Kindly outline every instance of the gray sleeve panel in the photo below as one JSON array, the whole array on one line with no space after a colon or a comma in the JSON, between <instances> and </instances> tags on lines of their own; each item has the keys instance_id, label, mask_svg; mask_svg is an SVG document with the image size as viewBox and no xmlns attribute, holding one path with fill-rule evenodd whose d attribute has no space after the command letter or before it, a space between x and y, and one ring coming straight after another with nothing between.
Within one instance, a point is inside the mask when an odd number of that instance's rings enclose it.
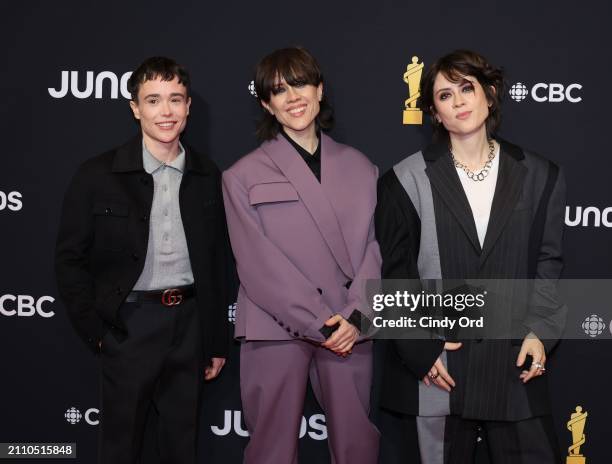
<instances>
[{"instance_id":1,"label":"gray sleeve panel","mask_svg":"<svg viewBox=\"0 0 612 464\"><path fill-rule=\"evenodd\" d=\"M421 222L420 244L417 265L421 279L442 279L434 208L431 187L428 177L425 172L426 166L422 153L418 151L393 167L394 171L401 184L406 191L418 214ZM428 387L421 381L419 381L419 415L424 417L443 416L450 414L450 398L447 392L434 386ZM446 353L442 352L441 359L446 367Z\"/></svg>"},{"instance_id":2,"label":"gray sleeve panel","mask_svg":"<svg viewBox=\"0 0 612 464\"><path fill-rule=\"evenodd\" d=\"M442 279L434 206L430 182L425 172L426 166L422 153L420 151L402 160L393 169L398 179L410 198L419 216L421 223L420 245L417 263L420 277L424 279Z\"/></svg>"}]
</instances>

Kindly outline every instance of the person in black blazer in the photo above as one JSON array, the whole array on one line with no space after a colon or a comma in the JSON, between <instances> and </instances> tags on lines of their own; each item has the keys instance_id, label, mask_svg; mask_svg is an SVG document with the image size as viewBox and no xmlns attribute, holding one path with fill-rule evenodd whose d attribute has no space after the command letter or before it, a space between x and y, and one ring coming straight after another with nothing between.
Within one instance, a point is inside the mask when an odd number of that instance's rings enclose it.
<instances>
[{"instance_id":1,"label":"person in black blazer","mask_svg":"<svg viewBox=\"0 0 612 464\"><path fill-rule=\"evenodd\" d=\"M84 162L74 176L65 196L56 247L56 272L59 291L75 330L101 361L101 416L99 462L113 464L139 462L147 413L152 407L158 413L160 462L195 463L199 387L202 380L216 377L223 366L229 345L226 270L229 254L219 170L212 161L180 143L179 137L185 127L190 107L189 76L186 70L169 58L153 57L144 61L129 79L132 110L141 127L140 134L125 144Z\"/></svg>"},{"instance_id":2,"label":"person in black blazer","mask_svg":"<svg viewBox=\"0 0 612 464\"><path fill-rule=\"evenodd\" d=\"M379 179L376 233L383 259L382 272L383 279L534 279L529 304L508 308L508 336L492 338L395 340L386 349L380 403L384 408L416 419L420 460L425 463L473 463L477 435L485 436L491 462L550 463L561 461L552 424L546 374L546 359L562 332L566 308L551 291L562 270L563 213L565 206L565 180L557 164L495 136L500 120L500 104L503 93L503 74L477 53L460 49L437 60L424 76L422 88L423 106L431 115L434 126L434 143L397 164Z\"/></svg>"}]
</instances>

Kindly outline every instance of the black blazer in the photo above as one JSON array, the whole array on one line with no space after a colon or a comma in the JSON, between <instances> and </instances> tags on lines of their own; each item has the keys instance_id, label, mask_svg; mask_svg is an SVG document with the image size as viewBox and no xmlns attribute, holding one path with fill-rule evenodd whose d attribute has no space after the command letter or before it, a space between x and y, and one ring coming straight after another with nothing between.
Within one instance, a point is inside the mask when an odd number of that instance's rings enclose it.
<instances>
[{"instance_id":1,"label":"black blazer","mask_svg":"<svg viewBox=\"0 0 612 464\"><path fill-rule=\"evenodd\" d=\"M436 263L443 279L536 279L542 282L558 280L562 269L563 216L565 205L565 181L559 169L553 162L501 140L500 161L498 176L486 237L481 249L472 213L446 144L435 144L413 155L397 166L403 166L403 185L393 168L380 178L378 190L378 204L375 217L377 238L383 258L382 277L386 279L420 279L417 262L422 241L421 230L436 231L438 256L433 253L420 259L440 260ZM524 335L532 331L541 338L548 352L554 346L563 328L565 307L553 298L540 298L536 291L530 304L511 314L514 338L502 340L465 341L461 350L447 353L449 371L457 383L450 396L450 413L483 420L518 420L550 412L546 376L540 376L523 385L518 379L520 372L515 363ZM381 406L403 413L419 415L418 380L425 376L442 350L443 341L433 340L395 340L388 345L385 359L381 400ZM413 187L421 178L420 204L415 205L404 186ZM423 205L434 206L429 225L421 222ZM429 204L423 199L429 194Z\"/></svg>"},{"instance_id":2,"label":"black blazer","mask_svg":"<svg viewBox=\"0 0 612 464\"><path fill-rule=\"evenodd\" d=\"M74 327L94 352L98 351L97 344L110 329L119 340L128 336L118 310L142 272L146 256L149 232L149 216L153 199L153 177L143 169L142 152L142 139L139 135L124 145L88 160L81 165L72 180L65 196L56 247L56 274L59 291ZM203 356L205 361L212 357L225 357L229 344L227 267L229 252L220 182L220 172L212 161L185 146L186 164L179 191L179 201L193 275L201 327Z\"/></svg>"}]
</instances>

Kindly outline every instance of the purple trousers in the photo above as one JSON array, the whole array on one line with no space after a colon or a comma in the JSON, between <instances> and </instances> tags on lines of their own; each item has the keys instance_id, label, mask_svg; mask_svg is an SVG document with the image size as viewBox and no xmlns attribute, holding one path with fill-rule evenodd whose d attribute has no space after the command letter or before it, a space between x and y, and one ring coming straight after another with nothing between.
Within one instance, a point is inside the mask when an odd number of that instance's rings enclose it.
<instances>
[{"instance_id":1,"label":"purple trousers","mask_svg":"<svg viewBox=\"0 0 612 464\"><path fill-rule=\"evenodd\" d=\"M353 346L352 354L345 358L341 358L325 348L300 340L285 341L248 341L241 345L241 395L245 422L250 434L250 440L245 451L244 464L297 464L298 437L309 376L316 397L325 413L328 432L328 442L332 464L376 464L378 457L379 433L368 417L370 392L372 376L372 342L366 342Z\"/></svg>"}]
</instances>

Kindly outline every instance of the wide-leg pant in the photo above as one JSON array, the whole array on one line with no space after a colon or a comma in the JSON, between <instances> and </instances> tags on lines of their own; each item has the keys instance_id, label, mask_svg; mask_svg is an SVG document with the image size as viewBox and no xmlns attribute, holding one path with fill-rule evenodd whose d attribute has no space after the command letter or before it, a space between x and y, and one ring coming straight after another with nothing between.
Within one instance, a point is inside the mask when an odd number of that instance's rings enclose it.
<instances>
[{"instance_id":1,"label":"wide-leg pant","mask_svg":"<svg viewBox=\"0 0 612 464\"><path fill-rule=\"evenodd\" d=\"M189 299L179 306L167 307L157 303L125 303L120 310L130 336L120 344L110 332L103 338L101 358L101 421L99 447L99 463L104 464L139 464L147 414L152 406L158 416L158 446L161 463L171 464L194 464L198 415L198 398L203 374L196 303L194 299Z\"/></svg>"},{"instance_id":2,"label":"wide-leg pant","mask_svg":"<svg viewBox=\"0 0 612 464\"><path fill-rule=\"evenodd\" d=\"M562 462L551 416L536 417L518 421L481 421L465 419L457 416L448 416L444 417L418 417L419 445L422 464L474 464L478 436L483 438L490 464L558 464Z\"/></svg>"},{"instance_id":3,"label":"wide-leg pant","mask_svg":"<svg viewBox=\"0 0 612 464\"><path fill-rule=\"evenodd\" d=\"M298 437L308 379L310 378L315 395L325 413L328 432L328 441L332 464L376 464L378 455L379 433L368 417L372 370L372 343L368 342L355 345L350 356L343 358L320 346L303 341L252 341L243 343L241 347L241 395L245 421L250 434L250 440L245 451L244 464L297 464Z\"/></svg>"}]
</instances>

